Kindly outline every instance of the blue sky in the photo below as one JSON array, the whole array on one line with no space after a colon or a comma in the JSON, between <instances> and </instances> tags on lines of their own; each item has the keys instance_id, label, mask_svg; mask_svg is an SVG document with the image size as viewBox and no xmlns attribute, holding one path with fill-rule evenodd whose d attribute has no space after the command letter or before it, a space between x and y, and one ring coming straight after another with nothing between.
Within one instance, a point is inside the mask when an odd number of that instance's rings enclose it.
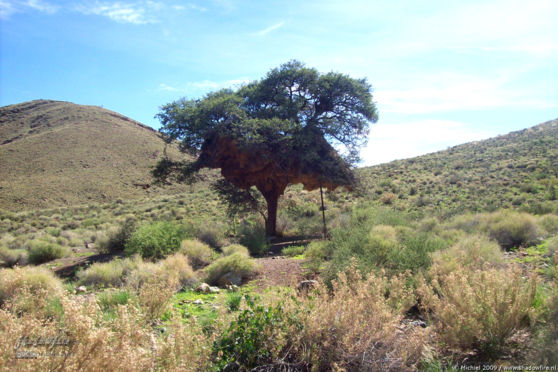
<instances>
[{"instance_id":1,"label":"blue sky","mask_svg":"<svg viewBox=\"0 0 558 372\"><path fill-rule=\"evenodd\" d=\"M197 98L210 91L260 78L269 70L291 59L297 59L323 72L338 71L358 78L366 77L373 86L381 120L372 127L369 146L362 151L365 166L443 149L461 143L486 138L531 126L558 117L558 0L332 1L244 1L222 0L192 1L96 1L0 0L0 106L39 98L61 100L105 107L157 128L159 124L154 117L161 105L182 97Z\"/></svg>"}]
</instances>

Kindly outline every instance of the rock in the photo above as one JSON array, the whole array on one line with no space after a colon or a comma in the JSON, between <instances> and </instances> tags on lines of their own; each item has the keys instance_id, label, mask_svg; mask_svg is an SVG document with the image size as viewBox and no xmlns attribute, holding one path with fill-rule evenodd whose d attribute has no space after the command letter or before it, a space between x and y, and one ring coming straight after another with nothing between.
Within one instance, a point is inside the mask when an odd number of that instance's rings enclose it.
<instances>
[{"instance_id":1,"label":"rock","mask_svg":"<svg viewBox=\"0 0 558 372\"><path fill-rule=\"evenodd\" d=\"M236 292L240 289L239 288L238 286L233 284L234 285L228 285L227 284L226 289L232 292Z\"/></svg>"},{"instance_id":2,"label":"rock","mask_svg":"<svg viewBox=\"0 0 558 372\"><path fill-rule=\"evenodd\" d=\"M203 301L200 299L196 299L198 300L193 301L193 304L198 305L203 305Z\"/></svg>"},{"instance_id":3,"label":"rock","mask_svg":"<svg viewBox=\"0 0 558 372\"><path fill-rule=\"evenodd\" d=\"M209 293L210 291L210 286L206 283L201 283L196 287L195 291L201 293Z\"/></svg>"},{"instance_id":4,"label":"rock","mask_svg":"<svg viewBox=\"0 0 558 372\"><path fill-rule=\"evenodd\" d=\"M318 285L318 282L315 280L304 280L299 283L297 287L298 291L302 292L306 292L314 288Z\"/></svg>"},{"instance_id":5,"label":"rock","mask_svg":"<svg viewBox=\"0 0 558 372\"><path fill-rule=\"evenodd\" d=\"M86 293L87 292L87 288L84 286L78 286L80 287L76 288L76 294L82 293Z\"/></svg>"},{"instance_id":6,"label":"rock","mask_svg":"<svg viewBox=\"0 0 558 372\"><path fill-rule=\"evenodd\" d=\"M220 291L221 290L217 287L212 286L210 287L209 288L209 293L219 293Z\"/></svg>"},{"instance_id":7,"label":"rock","mask_svg":"<svg viewBox=\"0 0 558 372\"><path fill-rule=\"evenodd\" d=\"M242 277L234 273L230 272L221 277L218 281L218 285L223 288L227 288L227 286L233 285L238 286L242 284Z\"/></svg>"},{"instance_id":8,"label":"rock","mask_svg":"<svg viewBox=\"0 0 558 372\"><path fill-rule=\"evenodd\" d=\"M427 326L426 322L425 322L421 320L417 320L409 323L409 326L412 327L417 327L417 326L422 328L426 328Z\"/></svg>"}]
</instances>

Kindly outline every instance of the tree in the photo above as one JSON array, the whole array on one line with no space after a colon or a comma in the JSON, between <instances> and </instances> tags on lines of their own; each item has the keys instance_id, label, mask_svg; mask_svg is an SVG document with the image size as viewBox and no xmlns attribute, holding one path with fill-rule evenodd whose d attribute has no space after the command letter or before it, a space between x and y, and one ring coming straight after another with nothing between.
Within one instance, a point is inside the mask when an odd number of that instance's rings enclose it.
<instances>
[{"instance_id":1,"label":"tree","mask_svg":"<svg viewBox=\"0 0 558 372\"><path fill-rule=\"evenodd\" d=\"M152 174L161 181L173 177L179 181L187 181L202 168L220 168L224 178L237 188L248 191L254 185L267 202L266 232L268 236L275 236L278 199L283 193L288 184L302 183L308 191L322 186L331 190L341 186L351 189L355 181L351 168L357 161L360 148L366 143L370 123L377 121L376 108L372 100L371 87L365 79L354 79L339 73L320 74L316 69L308 68L298 61L291 61L272 70L261 80L252 82L236 90L226 89L207 94L204 98L197 100L180 99L163 106L156 116L162 123L161 132L166 135L168 141L181 140L181 150L195 156L197 160L190 162L175 162L168 159L161 160Z\"/></svg>"}]
</instances>

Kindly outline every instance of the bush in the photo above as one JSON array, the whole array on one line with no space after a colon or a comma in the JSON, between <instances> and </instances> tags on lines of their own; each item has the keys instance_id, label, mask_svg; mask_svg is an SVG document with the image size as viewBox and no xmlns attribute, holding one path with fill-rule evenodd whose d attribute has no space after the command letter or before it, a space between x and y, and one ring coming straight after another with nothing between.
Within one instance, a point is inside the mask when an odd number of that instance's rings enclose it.
<instances>
[{"instance_id":1,"label":"bush","mask_svg":"<svg viewBox=\"0 0 558 372\"><path fill-rule=\"evenodd\" d=\"M222 251L225 256L228 256L232 254L237 253L244 255L248 257L250 256L249 252L247 248L241 245L237 244L233 244L222 248Z\"/></svg>"},{"instance_id":2,"label":"bush","mask_svg":"<svg viewBox=\"0 0 558 372\"><path fill-rule=\"evenodd\" d=\"M535 217L526 213L515 212L515 211L504 210L502 211L472 215L465 215L454 218L450 225L452 227L463 230L471 234L485 233L491 238L497 241L501 247L507 250L521 246L529 246L537 243L543 232L539 227Z\"/></svg>"},{"instance_id":3,"label":"bush","mask_svg":"<svg viewBox=\"0 0 558 372\"><path fill-rule=\"evenodd\" d=\"M334 279L338 272L345 270L349 264L349 258L354 258L359 271L365 274L382 268L387 270L392 274L400 273L410 269L414 273L428 268L431 262L430 253L447 247L447 243L433 234L418 232L402 226L397 227L381 224L369 226L370 221L366 217L364 221L347 228L333 230L331 241L325 242L324 252L330 256L324 272L324 277L328 283Z\"/></svg>"},{"instance_id":4,"label":"bush","mask_svg":"<svg viewBox=\"0 0 558 372\"><path fill-rule=\"evenodd\" d=\"M534 217L526 213L522 213L507 211L496 212L486 216L486 227L491 238L495 239L502 247L508 250L520 246L529 246L538 242L541 232Z\"/></svg>"},{"instance_id":5,"label":"bush","mask_svg":"<svg viewBox=\"0 0 558 372\"><path fill-rule=\"evenodd\" d=\"M397 197L398 196L393 193L384 193L380 198L380 202L383 204L387 205L391 205L396 201Z\"/></svg>"},{"instance_id":6,"label":"bush","mask_svg":"<svg viewBox=\"0 0 558 372\"><path fill-rule=\"evenodd\" d=\"M537 356L538 362L544 365L554 365L558 364L558 290L557 292L558 281L554 281L554 293L549 301L548 308L549 310L544 323L544 327L540 335L539 335Z\"/></svg>"},{"instance_id":7,"label":"bush","mask_svg":"<svg viewBox=\"0 0 558 372\"><path fill-rule=\"evenodd\" d=\"M39 264L63 257L65 254L65 249L61 246L55 243L50 242L46 241L38 240L30 243L30 247L28 255L28 259L30 263L35 264Z\"/></svg>"},{"instance_id":8,"label":"bush","mask_svg":"<svg viewBox=\"0 0 558 372\"><path fill-rule=\"evenodd\" d=\"M545 215L540 217L539 219L539 223L544 230L549 234L558 234L558 216L556 215L552 215L548 214L550 215Z\"/></svg>"},{"instance_id":9,"label":"bush","mask_svg":"<svg viewBox=\"0 0 558 372\"><path fill-rule=\"evenodd\" d=\"M214 359L217 370L251 370L259 366L270 365L275 359L283 345L280 340L289 325L289 320L280 305L269 306L258 305L247 295L245 298L248 308L241 312L237 317L214 343L212 355Z\"/></svg>"},{"instance_id":10,"label":"bush","mask_svg":"<svg viewBox=\"0 0 558 372\"><path fill-rule=\"evenodd\" d=\"M238 252L230 255L222 257L217 260L204 269L206 276L206 282L212 285L216 285L223 276L230 273L240 277L244 280L254 275L257 271L255 262L247 256Z\"/></svg>"},{"instance_id":11,"label":"bush","mask_svg":"<svg viewBox=\"0 0 558 372\"><path fill-rule=\"evenodd\" d=\"M166 221L161 221L141 226L132 234L125 247L125 253L128 255L138 254L145 258L162 258L176 251L180 248L181 242L190 235L184 226L179 225Z\"/></svg>"},{"instance_id":12,"label":"bush","mask_svg":"<svg viewBox=\"0 0 558 372\"><path fill-rule=\"evenodd\" d=\"M77 273L78 282L80 285L84 285L100 287L114 287L123 285L126 281L126 276L141 265L142 261L138 255L131 258L118 259L105 263L95 263L88 268Z\"/></svg>"},{"instance_id":13,"label":"bush","mask_svg":"<svg viewBox=\"0 0 558 372\"><path fill-rule=\"evenodd\" d=\"M20 249L11 249L1 246L0 249L0 261L2 261L4 266L11 267L15 266L16 264L22 266L26 264L28 259L27 251Z\"/></svg>"},{"instance_id":14,"label":"bush","mask_svg":"<svg viewBox=\"0 0 558 372\"><path fill-rule=\"evenodd\" d=\"M220 225L212 224L208 224L210 225L205 225L198 229L196 233L196 238L206 244L215 249L219 248L223 245L225 238L224 230L224 226Z\"/></svg>"},{"instance_id":15,"label":"bush","mask_svg":"<svg viewBox=\"0 0 558 372\"><path fill-rule=\"evenodd\" d=\"M240 244L248 248L248 249L253 256L263 255L269 248L265 232L265 227L258 223L252 223L246 220L241 226L239 230L240 239L239 240Z\"/></svg>"},{"instance_id":16,"label":"bush","mask_svg":"<svg viewBox=\"0 0 558 372\"><path fill-rule=\"evenodd\" d=\"M126 290L110 290L100 293L97 297L97 301L103 311L111 311L115 308L120 305L126 305L131 298L130 292Z\"/></svg>"},{"instance_id":17,"label":"bush","mask_svg":"<svg viewBox=\"0 0 558 372\"><path fill-rule=\"evenodd\" d=\"M293 257L301 255L305 253L306 246L291 246L282 249L282 254L289 257Z\"/></svg>"},{"instance_id":18,"label":"bush","mask_svg":"<svg viewBox=\"0 0 558 372\"><path fill-rule=\"evenodd\" d=\"M114 253L123 251L128 241L132 235L134 231L136 226L136 222L135 218L129 217L118 227L113 227L97 238L96 243L97 247L99 247L101 252L108 253Z\"/></svg>"},{"instance_id":19,"label":"bush","mask_svg":"<svg viewBox=\"0 0 558 372\"><path fill-rule=\"evenodd\" d=\"M180 252L188 257L190 263L194 269L198 269L206 266L212 262L215 252L207 245L196 239L189 239L182 241L180 251Z\"/></svg>"},{"instance_id":20,"label":"bush","mask_svg":"<svg viewBox=\"0 0 558 372\"><path fill-rule=\"evenodd\" d=\"M8 301L12 302L12 307L18 311L39 311L46 306L46 301L51 300L63 294L62 282L49 270L39 267L27 267L19 268L17 267L13 269L4 269L0 270L0 307L5 305Z\"/></svg>"},{"instance_id":21,"label":"bush","mask_svg":"<svg viewBox=\"0 0 558 372\"><path fill-rule=\"evenodd\" d=\"M125 283L134 289L139 290L145 285L152 282L157 281L165 284L165 286L175 291L185 287L192 287L197 281L197 279L187 257L179 253L176 253L165 258L165 259L155 263L149 262L142 262L126 274Z\"/></svg>"},{"instance_id":22,"label":"bush","mask_svg":"<svg viewBox=\"0 0 558 372\"><path fill-rule=\"evenodd\" d=\"M165 280L169 283L176 281L180 288L193 286L197 281L193 270L188 261L187 257L179 253L169 256L159 263L160 267L160 274L155 276Z\"/></svg>"},{"instance_id":23,"label":"bush","mask_svg":"<svg viewBox=\"0 0 558 372\"><path fill-rule=\"evenodd\" d=\"M288 340L295 343L292 348L300 359L317 371L336 370L361 371L391 371L414 370L421 359L423 350L426 344L427 330L420 327L408 326L404 332L394 331L395 328L401 328L403 316L415 303L414 293L406 287L408 277L404 275L389 277L382 274L377 275L372 273L362 280L362 275L351 266L346 273L342 273L332 284L332 291L320 284L311 296L300 296L297 300L305 311L298 312L302 326L298 328L291 327ZM294 311L300 308L295 306Z\"/></svg>"},{"instance_id":24,"label":"bush","mask_svg":"<svg viewBox=\"0 0 558 372\"><path fill-rule=\"evenodd\" d=\"M430 314L436 326L436 332L440 340L450 347L467 351L475 349L486 355L490 355L501 350L510 338L526 321L533 311L532 305L536 288L536 281L535 276L528 280L523 279L521 271L515 268L476 270L461 267L448 274L434 275L430 285L424 284L418 290L424 307Z\"/></svg>"},{"instance_id":25,"label":"bush","mask_svg":"<svg viewBox=\"0 0 558 372\"><path fill-rule=\"evenodd\" d=\"M488 267L493 267L501 265L504 260L500 247L496 242L490 240L486 237L481 235L474 235L465 238L447 249L433 253L433 261L432 270L438 274L446 275L460 268L464 267L473 270L482 269Z\"/></svg>"}]
</instances>

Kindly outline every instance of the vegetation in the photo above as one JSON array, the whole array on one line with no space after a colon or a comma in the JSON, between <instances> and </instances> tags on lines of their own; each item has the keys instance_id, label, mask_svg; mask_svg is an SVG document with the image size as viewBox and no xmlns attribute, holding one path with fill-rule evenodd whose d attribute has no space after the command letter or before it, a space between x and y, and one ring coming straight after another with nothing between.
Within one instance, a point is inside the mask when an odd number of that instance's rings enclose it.
<instances>
[{"instance_id":1,"label":"vegetation","mask_svg":"<svg viewBox=\"0 0 558 372\"><path fill-rule=\"evenodd\" d=\"M248 256L243 253L236 252L220 258L205 268L206 278L206 282L210 284L219 284L219 280L225 277L225 275L231 274L238 277L242 280L245 280L251 277L256 273L257 267L254 261Z\"/></svg>"},{"instance_id":2,"label":"vegetation","mask_svg":"<svg viewBox=\"0 0 558 372\"><path fill-rule=\"evenodd\" d=\"M199 158L193 162L174 162L165 158L158 165L154 172L155 177L164 180L176 172L178 181L185 181L201 168L221 168L223 177L237 188L245 190L246 200L255 199L250 193L250 187L255 186L267 203L266 232L267 236L275 236L279 196L283 195L288 184L303 183L307 189L315 189L322 186L333 189L339 186L353 186L354 178L347 165L358 161L358 151L366 141L370 122L377 121L376 107L372 101L371 86L363 79L357 80L338 73L321 74L297 61L291 61L269 72L263 79L248 84L235 91L226 89L206 95L202 100L179 100L163 106L158 116L162 124L162 132L168 135L169 141L181 140L182 150L191 154L199 151ZM332 143L342 145L345 157L344 161L333 148Z\"/></svg>"},{"instance_id":3,"label":"vegetation","mask_svg":"<svg viewBox=\"0 0 558 372\"><path fill-rule=\"evenodd\" d=\"M558 201L552 197L555 190L555 126L552 122L524 131L482 142L460 146L435 154L360 170L361 186L355 194L339 190L325 192L330 239L317 240L322 228L318 193L303 190L301 185L290 185L281 199L277 227L285 239L305 238L287 249L266 240L265 222L257 209L228 213L215 191L207 186L217 178L214 174L189 187L183 194L16 211L0 210L0 265L7 267L0 270L0 370L158 370L181 371L218 370L451 370L456 366L552 365L557 363L558 301ZM63 357L16 359L17 353L46 351L39 345L15 346L22 335L50 337L63 334L71 343L53 348ZM258 271L274 265L278 276L293 262L301 267L296 279L316 279L294 287L263 285ZM58 278L51 272L70 262L77 262L97 253L109 261L84 265L74 277ZM62 257L42 263L37 257L56 257L56 247L61 247ZM254 258L270 249L273 257ZM201 282L219 286L219 290L204 286Z\"/></svg>"},{"instance_id":4,"label":"vegetation","mask_svg":"<svg viewBox=\"0 0 558 372\"><path fill-rule=\"evenodd\" d=\"M186 227L172 222L164 221L161 221L150 224L141 225L137 230L133 232L126 244L124 252L128 255L138 254L145 258L162 258L169 254L179 250L182 241L190 234Z\"/></svg>"},{"instance_id":5,"label":"vegetation","mask_svg":"<svg viewBox=\"0 0 558 372\"><path fill-rule=\"evenodd\" d=\"M2 176L0 180L0 208L14 211L40 209L98 203L103 203L173 194L184 191L183 187L173 186L162 188L153 185L149 173L165 147L165 143L154 130L122 115L99 107L78 105L67 102L44 100L37 100L0 108L0 157L2 161ZM166 153L171 159L180 160L184 157L175 145L167 145Z\"/></svg>"},{"instance_id":6,"label":"vegetation","mask_svg":"<svg viewBox=\"0 0 558 372\"><path fill-rule=\"evenodd\" d=\"M216 253L207 245L198 240L194 239L188 239L181 242L180 253L181 253L188 257L189 261L193 268L198 269L206 266L212 262Z\"/></svg>"}]
</instances>

